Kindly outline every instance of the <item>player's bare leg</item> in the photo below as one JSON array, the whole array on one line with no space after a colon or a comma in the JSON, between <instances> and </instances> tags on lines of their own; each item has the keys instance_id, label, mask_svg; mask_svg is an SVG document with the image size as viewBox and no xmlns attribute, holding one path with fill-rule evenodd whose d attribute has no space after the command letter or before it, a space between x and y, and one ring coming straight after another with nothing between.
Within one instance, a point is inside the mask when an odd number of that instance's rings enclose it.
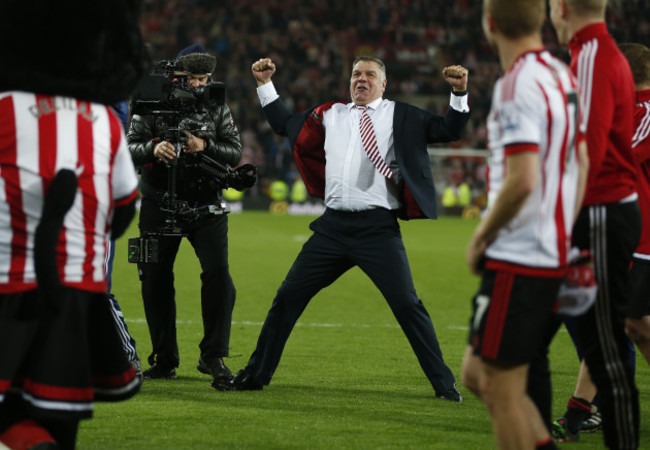
<instances>
[{"instance_id":1,"label":"player's bare leg","mask_svg":"<svg viewBox=\"0 0 650 450\"><path fill-rule=\"evenodd\" d=\"M464 386L482 400L486 405L489 411L498 449L533 449L538 443L548 441L552 439L535 405L526 393L526 386L528 365L509 367L483 361L480 357L473 354L473 349L468 345L464 355L461 378Z\"/></svg>"},{"instance_id":2,"label":"player's bare leg","mask_svg":"<svg viewBox=\"0 0 650 450\"><path fill-rule=\"evenodd\" d=\"M557 419L552 425L552 434L558 442L571 442L579 439L579 435L583 424L590 418L594 410L592 403L596 396L597 392L597 387L593 382L590 375L589 370L584 359L582 359L580 367L578 377L573 395L567 403L567 408L563 416Z\"/></svg>"},{"instance_id":3,"label":"player's bare leg","mask_svg":"<svg viewBox=\"0 0 650 450\"><path fill-rule=\"evenodd\" d=\"M537 443L551 438L536 408L526 393L526 388L528 365L521 365L513 367L508 367L498 363L482 361L482 372L480 390L481 396L489 411L498 449L534 449Z\"/></svg>"},{"instance_id":4,"label":"player's bare leg","mask_svg":"<svg viewBox=\"0 0 650 450\"><path fill-rule=\"evenodd\" d=\"M473 349L471 346L467 346L465 352L462 365L461 374L461 381L466 388L480 399L480 389L479 391L480 382L481 362L479 358L473 354Z\"/></svg>"},{"instance_id":5,"label":"player's bare leg","mask_svg":"<svg viewBox=\"0 0 650 450\"><path fill-rule=\"evenodd\" d=\"M545 424L537 407L530 397L527 394L524 399L524 406L526 409L527 416L531 418L532 429L535 440L535 445L538 446L543 443L552 441L552 438L546 425Z\"/></svg>"},{"instance_id":6,"label":"player's bare leg","mask_svg":"<svg viewBox=\"0 0 650 450\"><path fill-rule=\"evenodd\" d=\"M583 358L579 371L578 378L575 389L574 393L574 397L582 398L587 400L592 401L596 395L597 389L590 376L589 370Z\"/></svg>"},{"instance_id":7,"label":"player's bare leg","mask_svg":"<svg viewBox=\"0 0 650 450\"><path fill-rule=\"evenodd\" d=\"M626 332L629 337L635 344L644 357L648 365L650 365L650 316L644 316L640 319L627 318L625 324Z\"/></svg>"}]
</instances>

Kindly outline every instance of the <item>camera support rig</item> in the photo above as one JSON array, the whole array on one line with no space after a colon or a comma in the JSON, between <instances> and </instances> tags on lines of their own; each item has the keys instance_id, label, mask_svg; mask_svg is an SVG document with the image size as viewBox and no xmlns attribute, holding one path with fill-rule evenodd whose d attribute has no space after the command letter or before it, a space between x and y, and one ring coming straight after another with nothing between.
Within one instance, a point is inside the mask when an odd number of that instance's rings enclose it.
<instances>
[{"instance_id":1,"label":"camera support rig","mask_svg":"<svg viewBox=\"0 0 650 450\"><path fill-rule=\"evenodd\" d=\"M187 236L181 224L190 224L206 217L226 214L231 211L225 203L196 205L184 200L180 200L178 194L178 173L180 163L185 167L194 167L217 182L219 189L232 188L241 191L254 185L257 180L257 168L249 163L235 168L220 163L202 152L182 155L182 147L191 129L195 122L181 119L187 114L209 104L218 105L225 103L225 85L221 83L211 83L198 89L187 89L184 84L171 80L175 67L173 63L164 62L165 75L153 74L146 79L132 99L131 109L134 114L160 116L167 122L170 135L164 138L174 145L176 156L166 164L168 169L167 190L160 200L159 205L165 217L165 225L154 232L148 232L142 236L129 239L128 261L132 263L154 263L158 261L158 237L167 236Z\"/></svg>"},{"instance_id":2,"label":"camera support rig","mask_svg":"<svg viewBox=\"0 0 650 450\"><path fill-rule=\"evenodd\" d=\"M182 144L176 141L175 145L177 156L167 163L168 171L168 187L160 202L161 209L166 215L166 227L160 230L160 234L167 235L185 235L179 225L179 221L186 223L192 223L211 215L220 215L230 212L229 206L223 203L215 204L205 204L197 206L179 198L177 189L179 164L185 168L194 167L204 174L219 182L220 189L232 188L241 191L254 185L257 179L256 167L250 164L245 164L234 169L227 165L223 165L209 156L201 152L187 155L181 158Z\"/></svg>"},{"instance_id":3,"label":"camera support rig","mask_svg":"<svg viewBox=\"0 0 650 450\"><path fill-rule=\"evenodd\" d=\"M154 232L147 233L143 236L129 239L128 261L132 263L154 263L158 261L158 237L167 236L186 236L187 234L181 224L193 223L210 216L226 214L230 212L229 206L223 203L194 206L184 200L179 200L177 192L177 176L179 160L177 156L168 163L168 189L162 197L160 203L160 208L165 216L165 225L161 228ZM206 174L218 180L224 188L233 188L240 191L253 186L257 178L256 167L250 164L245 164L234 169L229 166L224 165L204 154L198 153L192 155L196 160L193 164ZM180 143L174 143L178 155L182 152Z\"/></svg>"}]
</instances>

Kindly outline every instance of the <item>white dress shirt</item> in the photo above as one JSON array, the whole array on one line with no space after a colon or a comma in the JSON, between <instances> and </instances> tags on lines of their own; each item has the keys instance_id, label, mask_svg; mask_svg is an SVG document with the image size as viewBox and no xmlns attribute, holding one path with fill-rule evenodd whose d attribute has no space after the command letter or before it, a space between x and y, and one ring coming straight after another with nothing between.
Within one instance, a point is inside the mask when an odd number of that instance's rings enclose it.
<instances>
[{"instance_id":1,"label":"white dress shirt","mask_svg":"<svg viewBox=\"0 0 650 450\"><path fill-rule=\"evenodd\" d=\"M359 129L361 113L353 103L337 103L323 113L323 125L326 131L324 148L326 157L325 180L325 206L339 211L360 211L379 207L391 210L399 209L398 190L394 183L381 175L367 156L362 144ZM388 165L394 161L393 122L395 102L380 97L367 105L377 140L378 150ZM257 88L258 96L263 107L274 101L279 97L271 81ZM452 107L460 111L467 107L467 96L458 97L452 95Z\"/></svg>"}]
</instances>

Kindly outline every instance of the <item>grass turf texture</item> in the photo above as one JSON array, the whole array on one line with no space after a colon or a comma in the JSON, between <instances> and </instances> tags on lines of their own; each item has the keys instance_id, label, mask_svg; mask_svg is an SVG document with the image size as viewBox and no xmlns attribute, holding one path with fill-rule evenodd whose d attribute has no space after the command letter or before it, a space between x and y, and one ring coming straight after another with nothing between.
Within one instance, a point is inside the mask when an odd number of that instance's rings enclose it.
<instances>
[{"instance_id":1,"label":"grass turf texture","mask_svg":"<svg viewBox=\"0 0 650 450\"><path fill-rule=\"evenodd\" d=\"M336 448L401 448L474 449L495 447L486 408L459 383L465 402L458 404L436 399L408 343L380 293L357 267L313 298L291 335L272 383L260 392L218 392L210 387L210 377L196 371L202 329L200 311L200 268L190 245L184 240L175 265L178 337L181 360L177 380L145 380L141 392L131 400L114 404L96 403L94 418L81 423L78 439L79 449ZM237 290L231 337L231 354L225 363L235 372L244 366L254 348L263 321L280 284L310 231L307 226L315 217L270 215L261 211L230 215L230 268ZM478 221L445 217L435 221L400 222L417 292L432 317L446 361L459 379L470 311L470 299L478 285L478 278L470 275L464 261L464 248ZM145 369L151 346L142 306L136 266L126 262L126 237L138 235L136 220L124 237L118 241L113 279L114 292L125 314ZM561 415L572 392L579 367L569 336L562 328L551 349L554 390L554 417ZM638 361L637 381L640 391L642 424L650 409L647 390L649 372L644 362ZM602 433L584 434L571 448L603 448ZM641 448L650 446L650 433L642 425Z\"/></svg>"}]
</instances>

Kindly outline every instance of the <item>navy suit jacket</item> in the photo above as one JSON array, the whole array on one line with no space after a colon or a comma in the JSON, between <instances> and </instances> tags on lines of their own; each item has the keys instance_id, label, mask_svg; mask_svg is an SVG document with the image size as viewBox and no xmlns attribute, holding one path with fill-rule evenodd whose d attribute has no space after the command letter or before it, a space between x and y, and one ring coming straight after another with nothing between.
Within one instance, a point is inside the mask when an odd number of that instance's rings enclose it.
<instances>
[{"instance_id":1,"label":"navy suit jacket","mask_svg":"<svg viewBox=\"0 0 650 450\"><path fill-rule=\"evenodd\" d=\"M400 219L426 218L435 219L437 215L437 201L427 148L428 144L448 142L459 139L469 118L469 113L461 113L450 107L443 117L402 102L396 102L393 123L394 150L399 171L404 182L401 193L399 215ZM322 125L323 112L330 108L335 102L327 103L299 113L290 113L280 98L262 108L274 132L289 138L294 154L294 159L310 194L323 198L325 187L325 161L324 142L325 130Z\"/></svg>"}]
</instances>

